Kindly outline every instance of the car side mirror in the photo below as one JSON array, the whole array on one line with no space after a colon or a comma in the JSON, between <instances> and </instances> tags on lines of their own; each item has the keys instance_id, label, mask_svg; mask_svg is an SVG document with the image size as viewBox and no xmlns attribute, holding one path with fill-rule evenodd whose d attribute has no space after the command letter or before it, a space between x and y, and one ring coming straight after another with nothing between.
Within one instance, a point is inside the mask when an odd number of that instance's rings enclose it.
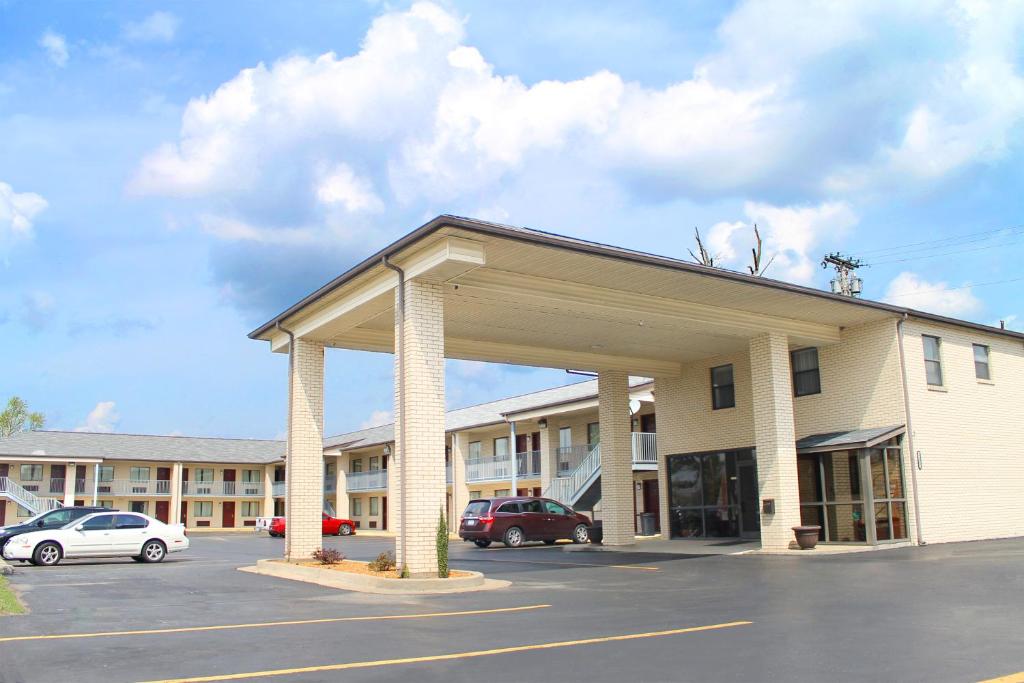
<instances>
[{"instance_id":1,"label":"car side mirror","mask_svg":"<svg viewBox=\"0 0 1024 683\"><path fill-rule=\"evenodd\" d=\"M40 528L43 528L45 525L43 520L40 520L36 522L36 526Z\"/></svg>"},{"instance_id":2,"label":"car side mirror","mask_svg":"<svg viewBox=\"0 0 1024 683\"><path fill-rule=\"evenodd\" d=\"M83 531L84 529L84 524L79 524L74 527L76 531Z\"/></svg>"}]
</instances>

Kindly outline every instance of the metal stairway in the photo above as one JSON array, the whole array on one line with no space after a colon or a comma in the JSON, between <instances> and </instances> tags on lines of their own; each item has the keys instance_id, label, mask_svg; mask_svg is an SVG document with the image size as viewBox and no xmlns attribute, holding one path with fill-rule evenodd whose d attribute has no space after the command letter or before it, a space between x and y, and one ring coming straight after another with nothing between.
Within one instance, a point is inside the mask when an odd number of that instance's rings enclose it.
<instances>
[{"instance_id":1,"label":"metal stairway","mask_svg":"<svg viewBox=\"0 0 1024 683\"><path fill-rule=\"evenodd\" d=\"M600 444L596 444L588 454L572 472L567 475L553 479L543 493L544 496L564 503L570 506L576 506L577 502L597 483L598 489L598 499L600 496L599 489L601 469L601 463Z\"/></svg>"},{"instance_id":2,"label":"metal stairway","mask_svg":"<svg viewBox=\"0 0 1024 683\"><path fill-rule=\"evenodd\" d=\"M8 477L0 477L0 498L11 500L34 515L43 512L62 507L61 502L53 498L46 498L38 496L34 493L27 490L19 484Z\"/></svg>"}]
</instances>

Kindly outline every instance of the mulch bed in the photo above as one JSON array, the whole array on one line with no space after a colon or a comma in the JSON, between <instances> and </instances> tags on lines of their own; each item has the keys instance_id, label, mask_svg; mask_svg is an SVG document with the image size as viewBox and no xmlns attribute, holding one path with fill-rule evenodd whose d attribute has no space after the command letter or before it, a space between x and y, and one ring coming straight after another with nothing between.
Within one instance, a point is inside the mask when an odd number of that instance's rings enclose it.
<instances>
[{"instance_id":1,"label":"mulch bed","mask_svg":"<svg viewBox=\"0 0 1024 683\"><path fill-rule=\"evenodd\" d=\"M364 575L368 575L382 578L399 579L400 577L398 569L381 572L374 571L369 568L367 563L348 560L344 560L334 564L323 564L314 561L300 562L300 566L305 566ZM449 573L450 578L471 576L469 572L461 571L452 569Z\"/></svg>"}]
</instances>

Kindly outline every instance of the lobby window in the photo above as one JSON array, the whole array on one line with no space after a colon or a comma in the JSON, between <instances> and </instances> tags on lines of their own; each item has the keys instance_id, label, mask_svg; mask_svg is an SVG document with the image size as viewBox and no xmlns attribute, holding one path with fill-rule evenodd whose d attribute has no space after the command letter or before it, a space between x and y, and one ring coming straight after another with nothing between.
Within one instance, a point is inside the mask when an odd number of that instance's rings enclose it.
<instances>
[{"instance_id":1,"label":"lobby window","mask_svg":"<svg viewBox=\"0 0 1024 683\"><path fill-rule=\"evenodd\" d=\"M43 476L43 466L40 464L22 464L20 467L20 479L22 482L33 481L41 481Z\"/></svg>"},{"instance_id":2,"label":"lobby window","mask_svg":"<svg viewBox=\"0 0 1024 683\"><path fill-rule=\"evenodd\" d=\"M379 515L379 497L369 497L369 513L371 516L375 516Z\"/></svg>"},{"instance_id":3,"label":"lobby window","mask_svg":"<svg viewBox=\"0 0 1024 683\"><path fill-rule=\"evenodd\" d=\"M468 459L473 462L478 462L481 458L481 441L474 441L469 443L468 450Z\"/></svg>"},{"instance_id":4,"label":"lobby window","mask_svg":"<svg viewBox=\"0 0 1024 683\"><path fill-rule=\"evenodd\" d=\"M989 357L990 353L989 347L984 345L974 344L973 347L974 362L976 378L983 380L991 380Z\"/></svg>"},{"instance_id":5,"label":"lobby window","mask_svg":"<svg viewBox=\"0 0 1024 683\"><path fill-rule=\"evenodd\" d=\"M353 516L362 516L362 498L353 498L351 507Z\"/></svg>"},{"instance_id":6,"label":"lobby window","mask_svg":"<svg viewBox=\"0 0 1024 683\"><path fill-rule=\"evenodd\" d=\"M923 344L927 384L933 386L942 386L943 382L940 351L941 341L938 337L922 335Z\"/></svg>"},{"instance_id":7,"label":"lobby window","mask_svg":"<svg viewBox=\"0 0 1024 683\"><path fill-rule=\"evenodd\" d=\"M195 517L212 517L213 513L213 505L212 501L201 501L193 503Z\"/></svg>"},{"instance_id":8,"label":"lobby window","mask_svg":"<svg viewBox=\"0 0 1024 683\"><path fill-rule=\"evenodd\" d=\"M100 466L98 471L99 473L98 477L98 481L103 482L110 482L114 480L114 466Z\"/></svg>"},{"instance_id":9,"label":"lobby window","mask_svg":"<svg viewBox=\"0 0 1024 683\"><path fill-rule=\"evenodd\" d=\"M821 393L818 351L815 347L791 351L791 363L793 378L794 395L799 397Z\"/></svg>"},{"instance_id":10,"label":"lobby window","mask_svg":"<svg viewBox=\"0 0 1024 683\"><path fill-rule=\"evenodd\" d=\"M730 364L711 368L712 404L715 410L735 407L735 392L733 366Z\"/></svg>"},{"instance_id":11,"label":"lobby window","mask_svg":"<svg viewBox=\"0 0 1024 683\"><path fill-rule=\"evenodd\" d=\"M362 458L351 459L351 473L358 473L362 472Z\"/></svg>"}]
</instances>

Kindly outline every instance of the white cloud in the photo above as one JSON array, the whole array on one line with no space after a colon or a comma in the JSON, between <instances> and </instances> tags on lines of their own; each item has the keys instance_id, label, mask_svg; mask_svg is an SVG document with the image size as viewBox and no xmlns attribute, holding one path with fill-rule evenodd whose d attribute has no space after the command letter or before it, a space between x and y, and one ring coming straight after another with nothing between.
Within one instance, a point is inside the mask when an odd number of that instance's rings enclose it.
<instances>
[{"instance_id":1,"label":"white cloud","mask_svg":"<svg viewBox=\"0 0 1024 683\"><path fill-rule=\"evenodd\" d=\"M319 201L327 205L341 204L348 212L357 212L362 211L377 212L383 210L383 204L373 190L372 183L368 180L357 176L350 166L339 162L329 169L323 169L322 176L316 187L316 194Z\"/></svg>"},{"instance_id":2,"label":"white cloud","mask_svg":"<svg viewBox=\"0 0 1024 683\"><path fill-rule=\"evenodd\" d=\"M247 241L265 244L307 244L315 241L315 233L309 229L299 228L267 229L250 225L240 220L213 215L202 215L199 220L203 231L224 241Z\"/></svg>"},{"instance_id":3,"label":"white cloud","mask_svg":"<svg viewBox=\"0 0 1024 683\"><path fill-rule=\"evenodd\" d=\"M128 22L124 27L124 37L131 42L155 42L168 43L174 40L180 21L175 15L165 11L158 11L151 14L140 22Z\"/></svg>"},{"instance_id":4,"label":"white cloud","mask_svg":"<svg viewBox=\"0 0 1024 683\"><path fill-rule=\"evenodd\" d=\"M38 42L39 46L45 50L50 61L57 66L63 68L67 63L69 58L69 54L65 37L50 30L46 30L40 38Z\"/></svg>"},{"instance_id":5,"label":"white cloud","mask_svg":"<svg viewBox=\"0 0 1024 683\"><path fill-rule=\"evenodd\" d=\"M98 403L88 414L83 424L75 428L75 431L84 432L94 432L109 433L114 432L120 419L120 414L116 411L115 402L111 401L103 401Z\"/></svg>"},{"instance_id":6,"label":"white cloud","mask_svg":"<svg viewBox=\"0 0 1024 683\"><path fill-rule=\"evenodd\" d=\"M840 201L832 201L813 206L777 206L753 202L745 202L744 211L748 221L716 223L708 233L708 250L721 259L722 264L742 271L751 261L751 249L755 244L753 225L757 225L762 238L762 263L772 260L772 264L765 274L769 277L811 285L821 255L817 251L826 236L834 240L855 225L858 219L850 204Z\"/></svg>"},{"instance_id":7,"label":"white cloud","mask_svg":"<svg viewBox=\"0 0 1024 683\"><path fill-rule=\"evenodd\" d=\"M41 196L32 192L17 193L8 183L0 182L0 257L6 259L10 249L15 243L31 239L33 235L33 221L38 214L47 208L48 202Z\"/></svg>"},{"instance_id":8,"label":"white cloud","mask_svg":"<svg viewBox=\"0 0 1024 683\"><path fill-rule=\"evenodd\" d=\"M981 308L981 303L973 294L969 286L956 288L943 281L926 281L913 272L902 272L891 281L883 298L887 302L936 314L961 317L975 312Z\"/></svg>"},{"instance_id":9,"label":"white cloud","mask_svg":"<svg viewBox=\"0 0 1024 683\"><path fill-rule=\"evenodd\" d=\"M366 429L391 423L394 420L392 411L384 410L375 410L370 415L361 425L359 429Z\"/></svg>"}]
</instances>

